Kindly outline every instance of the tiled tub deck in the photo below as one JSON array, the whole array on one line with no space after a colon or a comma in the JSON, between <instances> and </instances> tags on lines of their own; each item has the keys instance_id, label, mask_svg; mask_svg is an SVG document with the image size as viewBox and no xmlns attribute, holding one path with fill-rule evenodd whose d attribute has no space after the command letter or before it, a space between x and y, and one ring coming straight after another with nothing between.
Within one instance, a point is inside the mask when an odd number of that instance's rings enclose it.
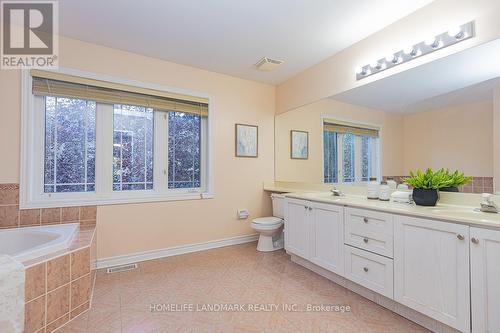
<instances>
[{"instance_id":1,"label":"tiled tub deck","mask_svg":"<svg viewBox=\"0 0 500 333\"><path fill-rule=\"evenodd\" d=\"M25 333L41 333L53 331L89 309L94 282L95 272L91 266L91 261L95 260L96 248L95 228L97 216L97 206L91 206L37 209L19 209L19 184L0 184L0 229L47 225L52 224L79 223L80 227L69 249L31 260L23 262L26 268L25 295Z\"/></svg>"},{"instance_id":2,"label":"tiled tub deck","mask_svg":"<svg viewBox=\"0 0 500 333\"><path fill-rule=\"evenodd\" d=\"M31 260L22 263L26 266L25 295L25 333L49 333L62 326L89 309L95 276L95 272L91 266L91 259L95 252L95 226L81 226L69 249Z\"/></svg>"}]
</instances>

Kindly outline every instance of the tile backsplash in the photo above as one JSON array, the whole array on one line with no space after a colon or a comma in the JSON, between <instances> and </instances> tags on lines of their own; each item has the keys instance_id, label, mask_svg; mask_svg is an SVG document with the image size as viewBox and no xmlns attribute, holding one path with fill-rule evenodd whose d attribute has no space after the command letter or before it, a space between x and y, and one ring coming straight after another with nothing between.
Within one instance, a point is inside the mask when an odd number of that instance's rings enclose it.
<instances>
[{"instance_id":1,"label":"tile backsplash","mask_svg":"<svg viewBox=\"0 0 500 333\"><path fill-rule=\"evenodd\" d=\"M70 223L79 223L83 225L95 225L97 208L96 206L69 207L59 208L33 209L19 209L19 184L0 184L0 228L11 228L49 224Z\"/></svg>"},{"instance_id":2,"label":"tile backsplash","mask_svg":"<svg viewBox=\"0 0 500 333\"><path fill-rule=\"evenodd\" d=\"M465 193L493 193L493 177L473 177L473 181L467 185L459 187L459 191ZM382 176L383 180L387 180L388 177L391 177L400 184L406 176Z\"/></svg>"}]
</instances>

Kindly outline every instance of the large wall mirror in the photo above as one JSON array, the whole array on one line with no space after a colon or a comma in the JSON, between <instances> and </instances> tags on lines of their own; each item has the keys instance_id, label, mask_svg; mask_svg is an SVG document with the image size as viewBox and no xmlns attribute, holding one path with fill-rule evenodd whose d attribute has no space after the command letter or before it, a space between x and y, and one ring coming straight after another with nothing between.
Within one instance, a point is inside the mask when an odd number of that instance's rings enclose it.
<instances>
[{"instance_id":1,"label":"large wall mirror","mask_svg":"<svg viewBox=\"0 0 500 333\"><path fill-rule=\"evenodd\" d=\"M414 169L439 168L456 169L474 177L474 181L460 190L464 192L494 192L494 161L496 157L494 137L500 138L500 125L495 125L500 116L500 39L413 68L278 115L275 122L276 181L324 183L364 183L371 177L384 178L393 177L399 180ZM307 159L290 159L290 134L292 130L309 132L309 153ZM497 103L493 103L497 93Z\"/></svg>"}]
</instances>

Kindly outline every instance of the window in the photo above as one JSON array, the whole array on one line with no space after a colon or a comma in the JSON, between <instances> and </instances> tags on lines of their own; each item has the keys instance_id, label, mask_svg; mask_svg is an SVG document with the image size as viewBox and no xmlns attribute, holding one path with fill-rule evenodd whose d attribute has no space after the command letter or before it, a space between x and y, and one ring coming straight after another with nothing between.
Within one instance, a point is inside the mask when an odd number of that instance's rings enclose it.
<instances>
[{"instance_id":1,"label":"window","mask_svg":"<svg viewBox=\"0 0 500 333\"><path fill-rule=\"evenodd\" d=\"M153 109L142 107L126 105L115 105L113 113L114 118L113 121L114 126L113 131L113 191L134 190L153 190Z\"/></svg>"},{"instance_id":2,"label":"window","mask_svg":"<svg viewBox=\"0 0 500 333\"><path fill-rule=\"evenodd\" d=\"M200 164L201 166L201 151L200 147L201 137L201 116L179 112L169 112L168 117L168 159L169 163L168 168L168 188L195 188L200 187L201 179Z\"/></svg>"},{"instance_id":3,"label":"window","mask_svg":"<svg viewBox=\"0 0 500 333\"><path fill-rule=\"evenodd\" d=\"M191 199L210 197L209 167L208 98L172 94L162 90L131 86L125 84L72 76L61 73L33 70L22 79L26 87L23 93L29 107L23 111L24 136L22 184L21 203L23 207L45 207L78 204L100 204L105 203Z\"/></svg>"},{"instance_id":4,"label":"window","mask_svg":"<svg viewBox=\"0 0 500 333\"><path fill-rule=\"evenodd\" d=\"M45 132L44 165L44 193L59 192L83 192L95 190L95 151L96 147L95 134L95 121L96 103L78 99L45 97Z\"/></svg>"},{"instance_id":5,"label":"window","mask_svg":"<svg viewBox=\"0 0 500 333\"><path fill-rule=\"evenodd\" d=\"M374 128L362 127L358 125L340 123L333 120L325 120L323 133L324 165L324 183L338 183L363 182L367 181L372 177L379 178L379 164L378 160L379 144L379 130Z\"/></svg>"}]
</instances>

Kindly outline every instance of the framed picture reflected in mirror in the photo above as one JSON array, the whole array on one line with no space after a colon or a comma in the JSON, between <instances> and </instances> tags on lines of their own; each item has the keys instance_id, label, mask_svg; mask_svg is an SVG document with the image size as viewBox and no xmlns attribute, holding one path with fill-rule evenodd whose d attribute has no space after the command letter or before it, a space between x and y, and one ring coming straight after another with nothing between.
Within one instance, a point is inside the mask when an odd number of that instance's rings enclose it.
<instances>
[{"instance_id":1,"label":"framed picture reflected in mirror","mask_svg":"<svg viewBox=\"0 0 500 333\"><path fill-rule=\"evenodd\" d=\"M308 159L308 132L304 131L296 130L291 130L290 138L291 142L290 148L291 154L291 159Z\"/></svg>"}]
</instances>

